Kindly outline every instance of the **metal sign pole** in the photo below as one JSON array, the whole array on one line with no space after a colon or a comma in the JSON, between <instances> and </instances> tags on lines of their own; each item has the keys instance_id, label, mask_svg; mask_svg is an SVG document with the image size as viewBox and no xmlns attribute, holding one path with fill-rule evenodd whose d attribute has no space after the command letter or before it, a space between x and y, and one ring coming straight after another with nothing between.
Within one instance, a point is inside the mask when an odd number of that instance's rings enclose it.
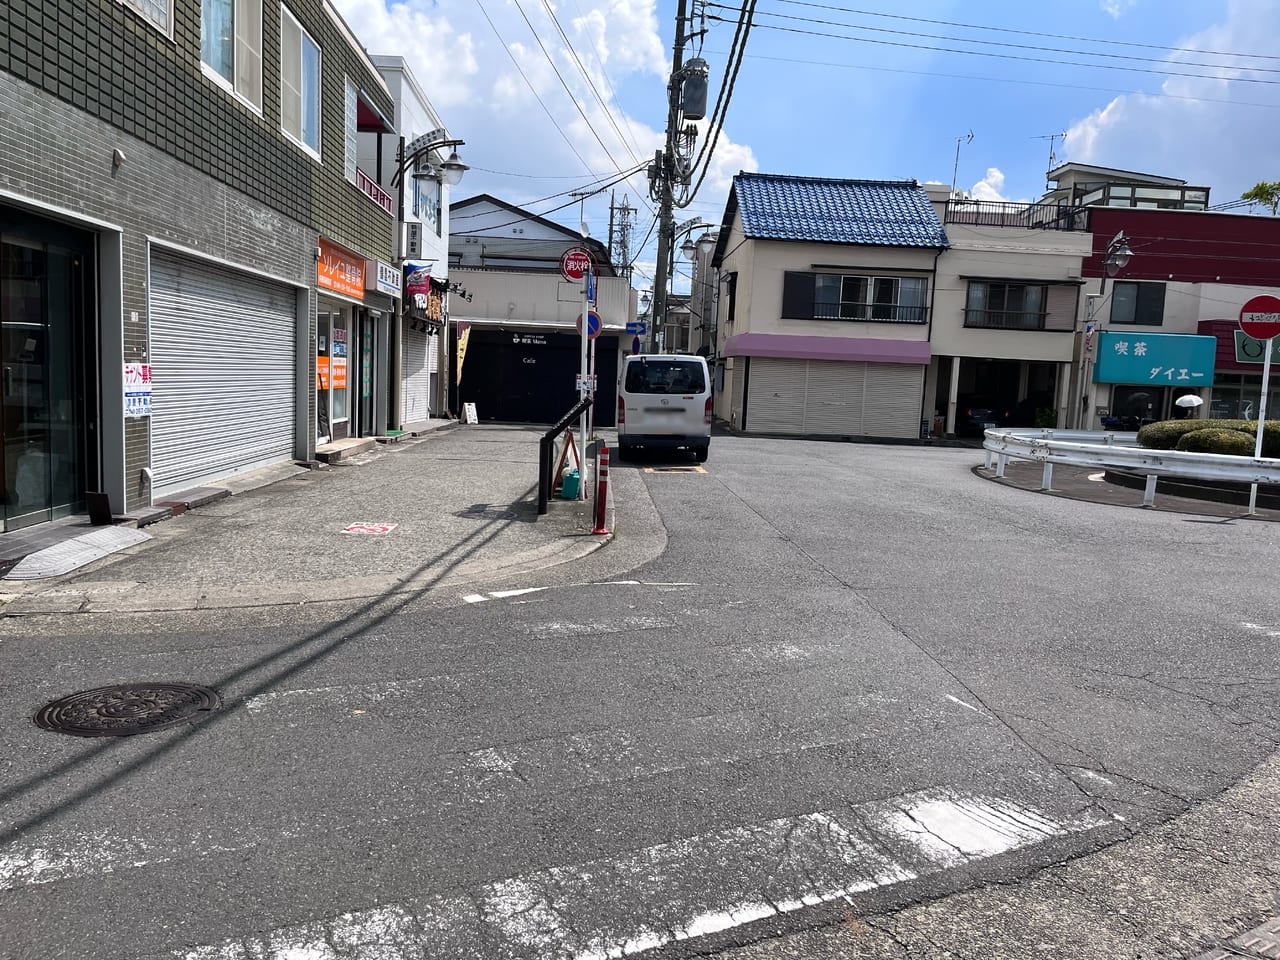
<instances>
[{"instance_id":1,"label":"metal sign pole","mask_svg":"<svg viewBox=\"0 0 1280 960\"><path fill-rule=\"evenodd\" d=\"M1255 458L1261 458L1262 454L1263 442L1269 387L1269 378L1271 363L1271 348L1272 340L1263 341L1265 345L1263 369L1257 431L1255 446ZM1256 505L1258 485L1256 482L1250 484L1250 494L1248 515L1256 515Z\"/></svg>"},{"instance_id":2,"label":"metal sign pole","mask_svg":"<svg viewBox=\"0 0 1280 960\"><path fill-rule=\"evenodd\" d=\"M580 321L580 361L581 383L580 399L589 393L588 368L588 337L590 310L589 301L589 288L591 280L591 270L589 266L582 276L582 307ZM585 453L587 422L587 412L585 407L579 418L579 432L576 438L579 474L578 500L585 500L586 473L585 466Z\"/></svg>"}]
</instances>

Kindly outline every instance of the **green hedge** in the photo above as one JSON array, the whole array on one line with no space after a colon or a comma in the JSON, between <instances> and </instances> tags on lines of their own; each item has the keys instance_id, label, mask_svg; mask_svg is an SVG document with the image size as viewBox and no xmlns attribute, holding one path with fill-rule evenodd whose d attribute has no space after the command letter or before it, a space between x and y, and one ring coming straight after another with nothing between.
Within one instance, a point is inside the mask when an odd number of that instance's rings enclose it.
<instances>
[{"instance_id":1,"label":"green hedge","mask_svg":"<svg viewBox=\"0 0 1280 960\"><path fill-rule=\"evenodd\" d=\"M1256 440L1253 435L1239 430L1210 428L1191 431L1182 435L1175 446L1177 450L1190 452L1222 454L1253 457Z\"/></svg>"},{"instance_id":2,"label":"green hedge","mask_svg":"<svg viewBox=\"0 0 1280 960\"><path fill-rule=\"evenodd\" d=\"M1215 419L1205 420L1191 419L1163 421L1143 426L1138 432L1137 439L1140 446L1155 449L1190 449L1179 444L1184 436L1200 431L1226 431L1247 435L1250 445L1246 455L1252 456L1253 446L1256 442L1256 421L1236 419ZM1280 458L1280 420L1268 420L1265 425L1262 453L1264 457ZM1228 452L1204 450L1199 452Z\"/></svg>"}]
</instances>

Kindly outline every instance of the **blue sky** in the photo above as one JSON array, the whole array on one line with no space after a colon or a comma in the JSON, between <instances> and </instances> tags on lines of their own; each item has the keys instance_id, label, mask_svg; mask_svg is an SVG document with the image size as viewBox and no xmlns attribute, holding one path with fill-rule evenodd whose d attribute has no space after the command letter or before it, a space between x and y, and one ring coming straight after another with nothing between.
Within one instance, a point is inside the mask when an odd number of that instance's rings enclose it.
<instances>
[{"instance_id":1,"label":"blue sky","mask_svg":"<svg viewBox=\"0 0 1280 960\"><path fill-rule=\"evenodd\" d=\"M1229 202L1258 180L1280 180L1280 6L1276 0L1066 0L1050 5L1018 0L760 0L721 135L702 188L676 219L720 221L731 176L740 170L836 177L911 178L951 183L958 138L962 138L956 187L984 199L1032 200L1044 191L1052 133L1056 158L1175 176L1212 188L1211 202ZM675 0L334 0L370 52L404 56L473 168L455 193L456 199L487 192L575 227L581 215L596 238L608 236L609 190L578 203L564 194L619 177L662 145ZM707 5L702 54L711 67L709 108L719 93L737 18L731 0ZM646 236L654 211L642 172L609 188L636 208L636 242ZM637 288L652 274L653 240L637 256Z\"/></svg>"}]
</instances>

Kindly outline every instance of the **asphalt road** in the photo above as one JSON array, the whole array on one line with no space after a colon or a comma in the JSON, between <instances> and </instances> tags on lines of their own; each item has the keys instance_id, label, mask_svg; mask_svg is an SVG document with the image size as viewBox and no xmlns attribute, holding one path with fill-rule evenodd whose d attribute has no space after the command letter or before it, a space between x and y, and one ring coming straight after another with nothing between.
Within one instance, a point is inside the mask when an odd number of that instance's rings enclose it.
<instances>
[{"instance_id":1,"label":"asphalt road","mask_svg":"<svg viewBox=\"0 0 1280 960\"><path fill-rule=\"evenodd\" d=\"M374 958L583 958L652 949L655 956L705 951L832 921L856 896L860 910L888 908L999 880L1141 833L1242 778L1276 749L1280 596L1267 582L1276 547L1274 527L1062 500L999 486L973 475L977 451L717 437L703 472L648 472L665 462L615 465L633 499L620 508L617 540L588 558L473 591L453 586L411 602L347 611L291 607L138 616L52 617L0 623L0 957ZM107 662L118 675L218 677L227 706L188 732L99 742L50 736L29 725L30 690L98 676Z\"/></svg>"}]
</instances>

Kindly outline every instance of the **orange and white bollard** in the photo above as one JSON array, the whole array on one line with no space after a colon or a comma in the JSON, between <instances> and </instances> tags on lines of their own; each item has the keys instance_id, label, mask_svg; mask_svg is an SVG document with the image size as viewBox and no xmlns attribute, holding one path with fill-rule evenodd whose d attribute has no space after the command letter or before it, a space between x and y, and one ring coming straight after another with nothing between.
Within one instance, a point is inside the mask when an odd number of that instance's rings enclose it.
<instances>
[{"instance_id":1,"label":"orange and white bollard","mask_svg":"<svg viewBox=\"0 0 1280 960\"><path fill-rule=\"evenodd\" d=\"M595 513L595 527L592 531L593 535L610 534L607 524L607 505L609 462L609 450L602 441L598 448L596 477L597 475Z\"/></svg>"}]
</instances>

